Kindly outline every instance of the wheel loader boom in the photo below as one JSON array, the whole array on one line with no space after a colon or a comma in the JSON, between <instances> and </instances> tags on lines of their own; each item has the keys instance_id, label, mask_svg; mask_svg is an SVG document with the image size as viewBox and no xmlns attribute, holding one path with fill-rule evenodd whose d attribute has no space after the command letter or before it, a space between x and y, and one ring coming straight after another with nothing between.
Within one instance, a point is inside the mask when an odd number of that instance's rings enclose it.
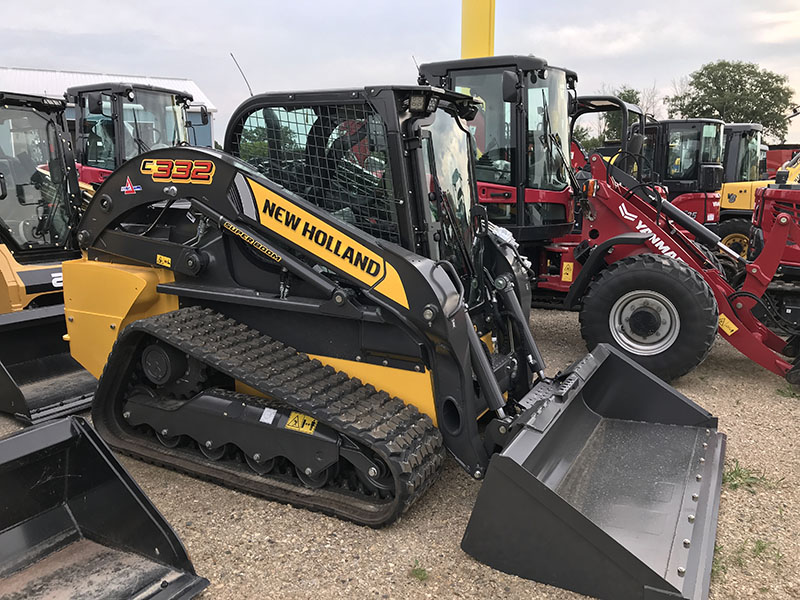
<instances>
[{"instance_id":1,"label":"wheel loader boom","mask_svg":"<svg viewBox=\"0 0 800 600\"><path fill-rule=\"evenodd\" d=\"M234 113L225 144L241 157L189 147L155 150L126 163L99 187L79 227L78 240L86 256L65 266L68 330L72 354L100 379L93 409L93 424L113 446L128 453L232 487L376 527L393 523L433 484L449 451L473 479L494 479L491 466L501 454L523 466L518 483L542 493L517 497L513 508L532 522L550 518L544 506L558 506L561 522L576 535L586 560L603 561L604 547L614 547L625 596L598 588L603 599L638 598L646 588L699 600L702 595L683 585L664 556L674 556L693 582L709 573L711 556L704 550L695 560L675 543L684 536L702 550L713 544L714 527L686 527L679 499L695 493L701 514L716 514L724 437L708 413L604 345L551 379L544 376L544 364L529 329L530 275L511 235L487 221L486 210L478 204L468 120L476 115L472 97L426 86L374 86L360 89L261 95L251 98ZM490 538L466 534L464 547L476 555L499 544L536 563L541 542L517 535L514 519ZM588 590L595 575L565 564L556 577L506 561L496 567L572 589ZM622 497L602 493L607 488L625 490L625 504L664 515L658 532L641 531L642 519L623 528L602 515L618 510ZM598 472L591 464L593 456L613 461L642 446L665 457L657 468L635 462L616 472ZM700 462L694 448L701 432L721 450ZM490 503L473 518L474 527L509 512ZM669 498L660 492L654 473L670 466ZM555 536L549 544L564 556L574 547ZM711 484L694 492L696 474ZM583 493L599 500L591 508L581 501ZM481 489L494 498L502 483ZM636 544L646 534L651 554ZM127 182L140 189L124 193Z\"/></svg>"}]
</instances>

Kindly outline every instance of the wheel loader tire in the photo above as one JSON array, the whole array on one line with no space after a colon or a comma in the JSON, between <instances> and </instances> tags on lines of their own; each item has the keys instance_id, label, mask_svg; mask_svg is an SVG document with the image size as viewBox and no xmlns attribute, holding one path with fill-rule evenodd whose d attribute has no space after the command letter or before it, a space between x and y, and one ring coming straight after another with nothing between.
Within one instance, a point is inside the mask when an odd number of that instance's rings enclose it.
<instances>
[{"instance_id":1,"label":"wheel loader tire","mask_svg":"<svg viewBox=\"0 0 800 600\"><path fill-rule=\"evenodd\" d=\"M741 255L743 258L747 258L747 253L749 245L749 239L751 224L749 220L742 218L733 218L720 222L717 233L721 239L722 243Z\"/></svg>"},{"instance_id":2,"label":"wheel loader tire","mask_svg":"<svg viewBox=\"0 0 800 600\"><path fill-rule=\"evenodd\" d=\"M610 343L644 367L666 381L678 378L695 368L706 358L714 341L718 325L718 309L712 292L699 273L677 260L654 254L642 254L620 260L601 272L590 285L583 299L580 315L581 334L590 351L600 342Z\"/></svg>"}]
</instances>

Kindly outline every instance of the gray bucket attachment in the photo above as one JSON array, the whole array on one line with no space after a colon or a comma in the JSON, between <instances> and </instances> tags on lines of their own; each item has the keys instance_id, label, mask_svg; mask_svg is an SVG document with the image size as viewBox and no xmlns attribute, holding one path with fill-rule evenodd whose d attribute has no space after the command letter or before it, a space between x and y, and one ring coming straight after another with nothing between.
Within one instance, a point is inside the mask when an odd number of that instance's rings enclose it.
<instances>
[{"instance_id":1,"label":"gray bucket attachment","mask_svg":"<svg viewBox=\"0 0 800 600\"><path fill-rule=\"evenodd\" d=\"M28 424L61 417L90 408L97 381L70 356L69 347L62 337L66 332L66 327L63 304L0 315L0 412L7 413Z\"/></svg>"},{"instance_id":2,"label":"gray bucket attachment","mask_svg":"<svg viewBox=\"0 0 800 600\"><path fill-rule=\"evenodd\" d=\"M112 454L107 446L82 418L70 417L28 428L0 441L0 600L23 600L54 598L135 598L139 600L189 599L208 586L208 581L196 574L183 546L170 526Z\"/></svg>"},{"instance_id":3,"label":"gray bucket attachment","mask_svg":"<svg viewBox=\"0 0 800 600\"><path fill-rule=\"evenodd\" d=\"M716 430L716 418L611 347L601 344L590 354L558 376L552 384L538 384L524 401L529 407L514 424L518 427L502 452L493 456L462 542L462 548L476 559L498 570L606 600L704 600L708 595L723 471L725 436Z\"/></svg>"}]
</instances>

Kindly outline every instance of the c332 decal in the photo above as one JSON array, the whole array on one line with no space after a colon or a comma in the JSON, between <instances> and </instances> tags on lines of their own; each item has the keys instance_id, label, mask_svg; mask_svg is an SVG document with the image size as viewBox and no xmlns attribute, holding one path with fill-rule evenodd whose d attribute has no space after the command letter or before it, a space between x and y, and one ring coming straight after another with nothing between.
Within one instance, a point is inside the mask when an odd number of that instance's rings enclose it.
<instances>
[{"instance_id":1,"label":"c332 decal","mask_svg":"<svg viewBox=\"0 0 800 600\"><path fill-rule=\"evenodd\" d=\"M292 243L321 258L330 264L405 308L409 307L404 285L396 269L381 256L336 228L254 181L248 180L255 199L259 222L266 227Z\"/></svg>"},{"instance_id":2,"label":"c332 decal","mask_svg":"<svg viewBox=\"0 0 800 600\"><path fill-rule=\"evenodd\" d=\"M164 183L170 182L208 185L212 183L216 167L215 163L210 160L203 160L143 159L140 166L140 173L151 176L153 182Z\"/></svg>"}]
</instances>

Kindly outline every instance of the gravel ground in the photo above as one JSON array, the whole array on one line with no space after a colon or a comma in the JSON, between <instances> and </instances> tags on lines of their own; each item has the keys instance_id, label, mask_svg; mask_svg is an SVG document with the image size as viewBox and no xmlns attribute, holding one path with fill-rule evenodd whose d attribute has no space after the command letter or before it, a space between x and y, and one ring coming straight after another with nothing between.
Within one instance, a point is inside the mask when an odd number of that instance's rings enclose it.
<instances>
[{"instance_id":1,"label":"gravel ground","mask_svg":"<svg viewBox=\"0 0 800 600\"><path fill-rule=\"evenodd\" d=\"M187 547L198 573L211 580L211 586L202 596L204 600L252 598L472 598L579 599L583 596L510 576L481 565L461 551L459 544L479 487L450 459L439 482L395 526L377 531L267 501L122 457L122 462L177 531ZM720 427L728 436L727 465L731 472L738 461L737 481L748 478L750 486L723 487L711 600L752 598L800 599L800 491L800 392L791 391L783 380L752 363L719 339L706 362L676 384L679 390L719 417ZM586 352L578 331L577 314L534 310L531 325L552 374ZM0 436L18 429L12 420L0 416ZM423 581L410 575L415 564L428 576Z\"/></svg>"}]
</instances>

